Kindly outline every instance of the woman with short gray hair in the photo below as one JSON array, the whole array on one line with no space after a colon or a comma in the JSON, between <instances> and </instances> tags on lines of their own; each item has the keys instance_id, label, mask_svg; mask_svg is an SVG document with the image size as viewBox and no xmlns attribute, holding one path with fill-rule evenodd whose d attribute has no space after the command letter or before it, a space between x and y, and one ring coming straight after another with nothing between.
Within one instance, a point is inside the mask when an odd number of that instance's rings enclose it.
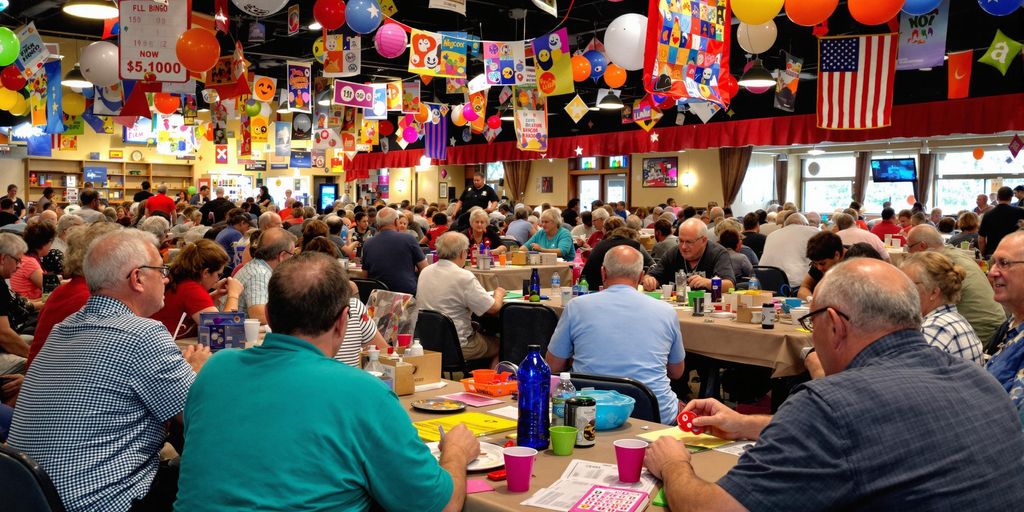
<instances>
[{"instance_id":1,"label":"woman with short gray hair","mask_svg":"<svg viewBox=\"0 0 1024 512\"><path fill-rule=\"evenodd\" d=\"M533 235L523 246L527 249L540 252L553 253L557 254L565 260L571 262L574 258L575 253L571 233L562 226L561 211L557 208L551 208L541 213L541 223L542 229Z\"/></svg>"}]
</instances>

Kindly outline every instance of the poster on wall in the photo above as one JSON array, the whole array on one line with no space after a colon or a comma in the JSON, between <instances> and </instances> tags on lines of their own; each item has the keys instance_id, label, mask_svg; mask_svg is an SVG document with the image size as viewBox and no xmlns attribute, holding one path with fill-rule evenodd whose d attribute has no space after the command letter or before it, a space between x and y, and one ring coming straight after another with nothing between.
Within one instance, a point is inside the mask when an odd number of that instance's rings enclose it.
<instances>
[{"instance_id":1,"label":"poster on wall","mask_svg":"<svg viewBox=\"0 0 1024 512\"><path fill-rule=\"evenodd\" d=\"M382 174L378 176L377 190L379 199L385 200L389 200L389 175L385 174Z\"/></svg>"},{"instance_id":2,"label":"poster on wall","mask_svg":"<svg viewBox=\"0 0 1024 512\"><path fill-rule=\"evenodd\" d=\"M84 180L93 184L93 185L106 186L107 182L107 167L87 166L84 169Z\"/></svg>"},{"instance_id":3,"label":"poster on wall","mask_svg":"<svg viewBox=\"0 0 1024 512\"><path fill-rule=\"evenodd\" d=\"M657 158L644 158L642 164L642 186L645 188L673 188L677 186L678 182L678 157L659 157Z\"/></svg>"}]
</instances>

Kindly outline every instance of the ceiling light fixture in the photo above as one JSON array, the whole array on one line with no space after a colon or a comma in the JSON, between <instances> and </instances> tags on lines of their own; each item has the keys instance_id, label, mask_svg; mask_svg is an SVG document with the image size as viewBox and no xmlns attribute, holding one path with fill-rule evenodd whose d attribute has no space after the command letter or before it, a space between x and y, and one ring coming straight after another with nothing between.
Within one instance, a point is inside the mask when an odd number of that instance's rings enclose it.
<instances>
[{"instance_id":1,"label":"ceiling light fixture","mask_svg":"<svg viewBox=\"0 0 1024 512\"><path fill-rule=\"evenodd\" d=\"M624 106L620 98L614 94L608 94L604 96L598 104L598 108L602 110L621 110Z\"/></svg>"},{"instance_id":2,"label":"ceiling light fixture","mask_svg":"<svg viewBox=\"0 0 1024 512\"><path fill-rule=\"evenodd\" d=\"M317 104L320 106L330 106L331 102L330 90L326 90L322 92L317 96Z\"/></svg>"},{"instance_id":3,"label":"ceiling light fixture","mask_svg":"<svg viewBox=\"0 0 1024 512\"><path fill-rule=\"evenodd\" d=\"M818 156L823 154L826 152L823 150L819 149L815 147L807 151L807 154L811 156Z\"/></svg>"},{"instance_id":4,"label":"ceiling light fixture","mask_svg":"<svg viewBox=\"0 0 1024 512\"><path fill-rule=\"evenodd\" d=\"M76 64L70 72L66 75L65 75L61 81L61 85L65 87L83 89L93 87L93 84L84 77L80 70L79 66Z\"/></svg>"},{"instance_id":5,"label":"ceiling light fixture","mask_svg":"<svg viewBox=\"0 0 1024 512\"><path fill-rule=\"evenodd\" d=\"M313 23L308 26L308 30L313 31L318 31L323 29L322 25L318 22L314 21L316 22Z\"/></svg>"},{"instance_id":6,"label":"ceiling light fixture","mask_svg":"<svg viewBox=\"0 0 1024 512\"><path fill-rule=\"evenodd\" d=\"M776 80L772 76L770 72L763 66L760 59L757 59L749 70L744 73L737 84L744 87L768 87L776 84Z\"/></svg>"},{"instance_id":7,"label":"ceiling light fixture","mask_svg":"<svg viewBox=\"0 0 1024 512\"><path fill-rule=\"evenodd\" d=\"M510 115L506 115L508 116L502 116L499 118L503 121L514 121L514 117Z\"/></svg>"},{"instance_id":8,"label":"ceiling light fixture","mask_svg":"<svg viewBox=\"0 0 1024 512\"><path fill-rule=\"evenodd\" d=\"M63 6L62 10L67 14L78 17L92 19L107 19L119 17L119 9L115 0L72 0Z\"/></svg>"}]
</instances>

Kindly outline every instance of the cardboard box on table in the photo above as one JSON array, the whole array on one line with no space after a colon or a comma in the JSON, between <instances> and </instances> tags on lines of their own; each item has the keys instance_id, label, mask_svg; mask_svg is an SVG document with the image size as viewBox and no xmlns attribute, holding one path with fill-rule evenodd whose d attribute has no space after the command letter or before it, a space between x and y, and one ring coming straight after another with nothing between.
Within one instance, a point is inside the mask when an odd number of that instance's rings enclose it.
<instances>
[{"instance_id":1,"label":"cardboard box on table","mask_svg":"<svg viewBox=\"0 0 1024 512\"><path fill-rule=\"evenodd\" d=\"M441 380L441 353L424 350L424 356L404 357L400 365L397 358L380 357L379 361L384 367L385 375L394 382L394 390L397 395L401 396L413 394L416 386L438 382ZM361 365L365 366L367 359L365 351L362 355Z\"/></svg>"},{"instance_id":2,"label":"cardboard box on table","mask_svg":"<svg viewBox=\"0 0 1024 512\"><path fill-rule=\"evenodd\" d=\"M519 265L523 266L527 265L528 261L528 253L520 251L515 251L511 253L511 258L508 262L512 265Z\"/></svg>"},{"instance_id":3,"label":"cardboard box on table","mask_svg":"<svg viewBox=\"0 0 1024 512\"><path fill-rule=\"evenodd\" d=\"M760 309L763 304L772 302L772 296L771 292L763 291L750 290L723 294L723 306L726 311L738 312L740 308L744 307Z\"/></svg>"},{"instance_id":4,"label":"cardboard box on table","mask_svg":"<svg viewBox=\"0 0 1024 512\"><path fill-rule=\"evenodd\" d=\"M557 261L558 254L554 253L540 253L540 265L556 265Z\"/></svg>"}]
</instances>

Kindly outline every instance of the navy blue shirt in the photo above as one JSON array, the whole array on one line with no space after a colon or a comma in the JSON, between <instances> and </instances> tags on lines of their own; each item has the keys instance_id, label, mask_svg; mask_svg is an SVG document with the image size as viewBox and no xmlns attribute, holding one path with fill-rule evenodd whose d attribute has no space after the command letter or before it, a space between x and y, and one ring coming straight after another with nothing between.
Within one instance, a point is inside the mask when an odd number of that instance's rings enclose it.
<instances>
[{"instance_id":1,"label":"navy blue shirt","mask_svg":"<svg viewBox=\"0 0 1024 512\"><path fill-rule=\"evenodd\" d=\"M425 259L423 252L415 238L403 233L393 230L383 230L365 242L362 254L363 267L367 272L369 278L376 279L386 284L390 290L415 295L417 283L416 265Z\"/></svg>"},{"instance_id":2,"label":"navy blue shirt","mask_svg":"<svg viewBox=\"0 0 1024 512\"><path fill-rule=\"evenodd\" d=\"M1018 510L1024 485L1024 438L1017 415L1001 385L978 365L929 346L919 331L906 330L887 335L868 346L840 373L801 385L785 402L762 433L759 441L740 458L738 464L717 483L749 510Z\"/></svg>"}]
</instances>

